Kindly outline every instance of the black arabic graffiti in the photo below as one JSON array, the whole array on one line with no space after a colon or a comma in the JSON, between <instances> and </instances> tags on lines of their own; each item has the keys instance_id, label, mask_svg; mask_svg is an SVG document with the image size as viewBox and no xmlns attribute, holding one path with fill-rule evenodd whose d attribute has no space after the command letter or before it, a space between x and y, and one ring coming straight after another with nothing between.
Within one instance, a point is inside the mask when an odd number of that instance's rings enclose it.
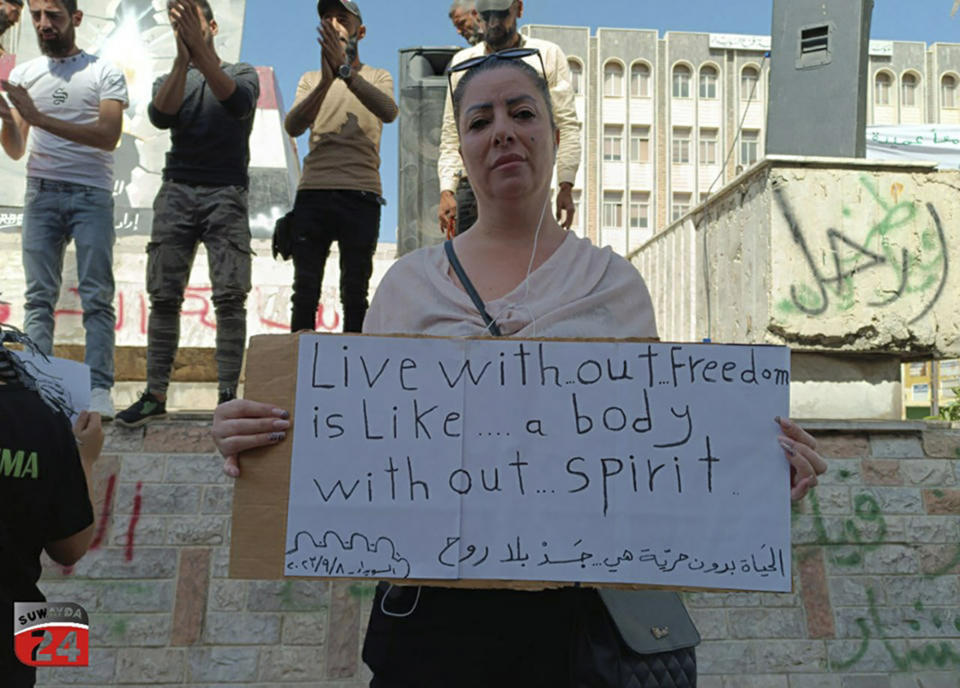
<instances>
[{"instance_id":1,"label":"black arabic graffiti","mask_svg":"<svg viewBox=\"0 0 960 688\"><path fill-rule=\"evenodd\" d=\"M845 310L853 306L853 281L856 276L878 269L893 270L894 280L885 291L890 296L867 303L870 307L879 308L890 306L911 293L928 292L934 287L933 293L910 323L916 323L930 313L943 294L947 281L949 265L947 240L940 215L932 203L924 204L933 224L934 232L924 232L920 248L912 252L891 237L890 233L916 220L916 207L913 202L903 201L892 205L882 198L869 177L861 177L861 183L884 213L884 217L872 227L862 243L851 238L835 228L827 228L826 233L833 272L832 276L822 271L809 246L806 235L782 189L775 189L774 196L795 243L802 253L816 286L792 284L790 291L790 300L785 306L811 316L822 315L830 308L831 291L839 301L838 309ZM841 258L841 246L854 250L853 257ZM880 246L879 251L868 248L874 245Z\"/></svg>"}]
</instances>

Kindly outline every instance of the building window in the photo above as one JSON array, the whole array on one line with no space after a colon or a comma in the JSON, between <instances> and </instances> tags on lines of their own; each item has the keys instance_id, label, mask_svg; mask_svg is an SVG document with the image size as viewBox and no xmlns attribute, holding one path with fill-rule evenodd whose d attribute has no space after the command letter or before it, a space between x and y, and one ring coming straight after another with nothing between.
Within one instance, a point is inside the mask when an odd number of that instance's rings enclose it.
<instances>
[{"instance_id":1,"label":"building window","mask_svg":"<svg viewBox=\"0 0 960 688\"><path fill-rule=\"evenodd\" d=\"M717 70L711 66L705 66L700 70L699 91L699 95L701 99L717 99L718 95L718 77Z\"/></svg>"},{"instance_id":2,"label":"building window","mask_svg":"<svg viewBox=\"0 0 960 688\"><path fill-rule=\"evenodd\" d=\"M671 222L676 222L690 211L690 194L674 194L673 198L671 218Z\"/></svg>"},{"instance_id":3,"label":"building window","mask_svg":"<svg viewBox=\"0 0 960 688\"><path fill-rule=\"evenodd\" d=\"M700 165L716 165L718 162L718 131L715 129L700 129L700 144L699 148L700 154Z\"/></svg>"},{"instance_id":4,"label":"building window","mask_svg":"<svg viewBox=\"0 0 960 688\"><path fill-rule=\"evenodd\" d=\"M650 159L649 152L649 127L641 126L633 126L631 129L631 151L630 149L631 162L636 163L648 163Z\"/></svg>"},{"instance_id":5,"label":"building window","mask_svg":"<svg viewBox=\"0 0 960 688\"><path fill-rule=\"evenodd\" d=\"M604 95L614 97L623 97L623 69L618 63L609 63L604 68Z\"/></svg>"},{"instance_id":6,"label":"building window","mask_svg":"<svg viewBox=\"0 0 960 688\"><path fill-rule=\"evenodd\" d=\"M583 69L581 65L578 61L572 59L568 59L568 65L571 76L571 82L572 90L575 95L582 95L582 81Z\"/></svg>"},{"instance_id":7,"label":"building window","mask_svg":"<svg viewBox=\"0 0 960 688\"><path fill-rule=\"evenodd\" d=\"M903 107L916 107L918 102L917 95L919 80L915 74L907 73L901 78L901 98Z\"/></svg>"},{"instance_id":8,"label":"building window","mask_svg":"<svg viewBox=\"0 0 960 688\"><path fill-rule=\"evenodd\" d=\"M634 64L631 68L631 96L635 98L645 98L650 96L650 68L644 64Z\"/></svg>"},{"instance_id":9,"label":"building window","mask_svg":"<svg viewBox=\"0 0 960 688\"><path fill-rule=\"evenodd\" d=\"M756 163L759 158L759 131L744 131L741 135L741 144L740 148L741 154L741 163L744 167L748 167Z\"/></svg>"},{"instance_id":10,"label":"building window","mask_svg":"<svg viewBox=\"0 0 960 688\"><path fill-rule=\"evenodd\" d=\"M941 81L941 103L943 108L957 108L957 98L958 82L956 77L951 75L945 75Z\"/></svg>"},{"instance_id":11,"label":"building window","mask_svg":"<svg viewBox=\"0 0 960 688\"><path fill-rule=\"evenodd\" d=\"M745 67L741 74L741 100L746 101L762 100L762 91L760 86L759 71L753 67Z\"/></svg>"},{"instance_id":12,"label":"building window","mask_svg":"<svg viewBox=\"0 0 960 688\"><path fill-rule=\"evenodd\" d=\"M875 83L875 105L882 106L890 106L890 94L892 82L892 78L890 74L885 72L881 72L876 76Z\"/></svg>"},{"instance_id":13,"label":"building window","mask_svg":"<svg viewBox=\"0 0 960 688\"><path fill-rule=\"evenodd\" d=\"M909 372L910 376L915 377L920 377L926 374L926 364L923 362L915 362L909 364Z\"/></svg>"},{"instance_id":14,"label":"building window","mask_svg":"<svg viewBox=\"0 0 960 688\"><path fill-rule=\"evenodd\" d=\"M956 360L945 360L940 363L940 375L941 379L950 379L960 377L960 361Z\"/></svg>"},{"instance_id":15,"label":"building window","mask_svg":"<svg viewBox=\"0 0 960 688\"><path fill-rule=\"evenodd\" d=\"M673 75L673 85L672 94L674 98L691 98L690 90L691 74L691 70L687 67L683 65L679 65L674 68Z\"/></svg>"},{"instance_id":16,"label":"building window","mask_svg":"<svg viewBox=\"0 0 960 688\"><path fill-rule=\"evenodd\" d=\"M649 227L649 194L636 192L632 192L631 195L629 225L631 229L645 229Z\"/></svg>"},{"instance_id":17,"label":"building window","mask_svg":"<svg viewBox=\"0 0 960 688\"><path fill-rule=\"evenodd\" d=\"M672 149L672 162L676 164L684 164L690 162L690 142L691 132L689 128L676 128L673 130Z\"/></svg>"},{"instance_id":18,"label":"building window","mask_svg":"<svg viewBox=\"0 0 960 688\"><path fill-rule=\"evenodd\" d=\"M602 223L604 227L611 228L622 228L623 224L622 214L623 196L622 192L605 192L603 198L603 214Z\"/></svg>"},{"instance_id":19,"label":"building window","mask_svg":"<svg viewBox=\"0 0 960 688\"><path fill-rule=\"evenodd\" d=\"M623 157L623 130L622 126L616 125L604 125L604 134L603 157L605 161L622 161Z\"/></svg>"},{"instance_id":20,"label":"building window","mask_svg":"<svg viewBox=\"0 0 960 688\"><path fill-rule=\"evenodd\" d=\"M912 387L912 396L914 402L929 402L930 398L929 388L929 384L914 384Z\"/></svg>"}]
</instances>

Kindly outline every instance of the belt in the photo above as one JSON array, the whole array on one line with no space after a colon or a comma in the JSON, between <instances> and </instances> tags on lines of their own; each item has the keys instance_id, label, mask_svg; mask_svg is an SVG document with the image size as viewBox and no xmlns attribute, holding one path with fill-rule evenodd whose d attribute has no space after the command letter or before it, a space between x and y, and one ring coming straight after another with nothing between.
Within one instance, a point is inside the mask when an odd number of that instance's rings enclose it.
<instances>
[{"instance_id":1,"label":"belt","mask_svg":"<svg viewBox=\"0 0 960 688\"><path fill-rule=\"evenodd\" d=\"M242 186L248 188L243 184L224 183L202 182L171 178L163 180L166 182L187 186L193 188L221 188L231 186Z\"/></svg>"},{"instance_id":2,"label":"belt","mask_svg":"<svg viewBox=\"0 0 960 688\"><path fill-rule=\"evenodd\" d=\"M56 190L96 190L110 193L110 189L77 183L36 177L27 177L27 184L33 185L41 189Z\"/></svg>"}]
</instances>

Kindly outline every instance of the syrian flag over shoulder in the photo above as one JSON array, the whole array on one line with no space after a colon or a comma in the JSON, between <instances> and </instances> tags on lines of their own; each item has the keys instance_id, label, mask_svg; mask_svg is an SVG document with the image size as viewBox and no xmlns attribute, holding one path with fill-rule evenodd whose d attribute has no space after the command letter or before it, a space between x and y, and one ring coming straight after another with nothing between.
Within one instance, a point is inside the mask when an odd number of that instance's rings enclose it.
<instances>
[{"instance_id":1,"label":"syrian flag over shoulder","mask_svg":"<svg viewBox=\"0 0 960 688\"><path fill-rule=\"evenodd\" d=\"M888 160L919 160L936 162L941 169L960 169L960 125L948 124L922 124L920 125L896 125L868 126L866 132L866 155L867 159Z\"/></svg>"}]
</instances>

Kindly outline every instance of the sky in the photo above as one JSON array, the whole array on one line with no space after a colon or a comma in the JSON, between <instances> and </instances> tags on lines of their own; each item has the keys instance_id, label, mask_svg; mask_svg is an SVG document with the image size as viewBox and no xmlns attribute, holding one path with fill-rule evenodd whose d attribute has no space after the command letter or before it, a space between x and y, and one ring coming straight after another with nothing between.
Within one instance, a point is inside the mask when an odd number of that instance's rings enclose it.
<instances>
[{"instance_id":1,"label":"sky","mask_svg":"<svg viewBox=\"0 0 960 688\"><path fill-rule=\"evenodd\" d=\"M656 29L661 32L682 31L770 35L772 0L596 0L592 2L569 0L527 0L520 24L589 25L594 32L599 27ZM320 68L320 51L316 41L316 4L311 0L247 0L241 59L257 66L274 67L286 109L292 105L297 83L302 72ZM388 70L398 79L399 50L412 47L464 45L448 19L449 0L417 0L411 3L394 0L358 0L368 35L360 43L360 61ZM871 37L875 39L960 43L960 16L951 20L952 0L875 0ZM385 125L381 148L381 175L387 204L381 220L381 241L396 241L398 124ZM299 142L301 157L306 151L304 138Z\"/></svg>"}]
</instances>

